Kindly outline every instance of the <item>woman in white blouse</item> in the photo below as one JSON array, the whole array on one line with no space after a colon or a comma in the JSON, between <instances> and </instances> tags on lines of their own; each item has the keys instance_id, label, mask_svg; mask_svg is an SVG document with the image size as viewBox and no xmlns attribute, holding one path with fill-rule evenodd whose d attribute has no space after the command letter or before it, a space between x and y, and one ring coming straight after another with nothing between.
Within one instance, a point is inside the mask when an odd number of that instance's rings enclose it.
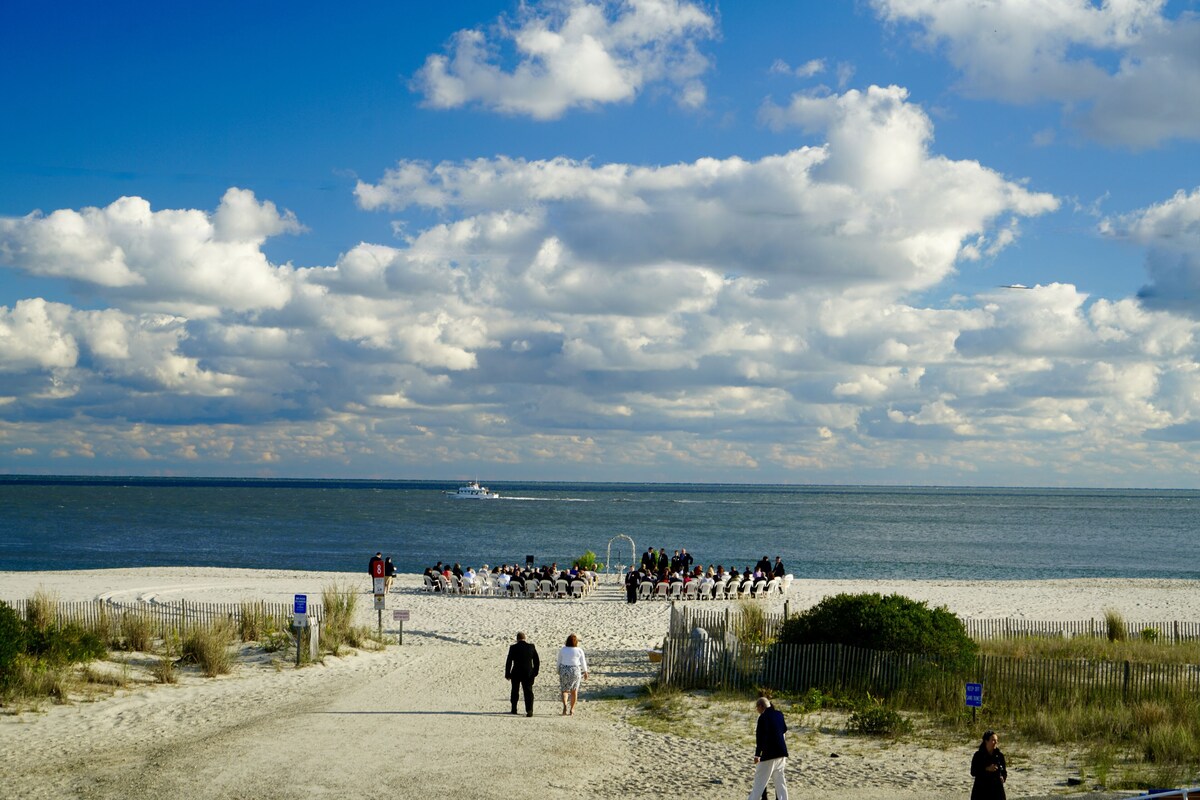
<instances>
[{"instance_id":1,"label":"woman in white blouse","mask_svg":"<svg viewBox=\"0 0 1200 800\"><path fill-rule=\"evenodd\" d=\"M573 714L576 703L581 680L588 678L588 671L585 654L582 649L578 647L578 638L574 633L567 637L565 646L560 649L557 659L563 706L562 715Z\"/></svg>"}]
</instances>

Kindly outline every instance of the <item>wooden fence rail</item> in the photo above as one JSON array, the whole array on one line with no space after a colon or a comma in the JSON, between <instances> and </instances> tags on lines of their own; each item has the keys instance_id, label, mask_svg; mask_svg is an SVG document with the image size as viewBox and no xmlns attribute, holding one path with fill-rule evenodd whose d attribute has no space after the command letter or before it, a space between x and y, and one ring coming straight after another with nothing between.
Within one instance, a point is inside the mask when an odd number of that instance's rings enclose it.
<instances>
[{"instance_id":1,"label":"wooden fence rail","mask_svg":"<svg viewBox=\"0 0 1200 800\"><path fill-rule=\"evenodd\" d=\"M828 692L869 692L880 697L918 688L926 695L961 696L964 681L980 682L1011 703L1067 704L1170 698L1200 692L1200 665L1038 659L980 656L971 669L945 673L921 655L882 652L836 644L795 645L747 645L730 636L718 638L700 634L666 638L658 680L664 684L684 688L754 689L761 687L799 691L815 688Z\"/></svg>"},{"instance_id":2,"label":"wooden fence rail","mask_svg":"<svg viewBox=\"0 0 1200 800\"><path fill-rule=\"evenodd\" d=\"M184 635L191 630L223 621L236 625L240 624L244 614L252 614L264 621L270 621L276 629L288 630L293 618L293 606L287 603L200 603L183 600L164 603L134 603L126 604L102 600L79 602L54 602L53 617L57 625L75 624L95 630L107 630L109 637L119 637L123 618L134 618L148 622L155 638L166 638L171 635ZM22 618L27 618L30 604L26 599L9 603ZM308 605L308 618L319 621L323 619L322 606Z\"/></svg>"},{"instance_id":3,"label":"wooden fence rail","mask_svg":"<svg viewBox=\"0 0 1200 800\"><path fill-rule=\"evenodd\" d=\"M960 618L969 636L977 640L1040 636L1071 638L1079 636L1104 636L1108 633L1105 619L1070 620L1034 620L1014 618L982 619ZM733 631L741 611L727 607L723 609L708 609L682 604L673 604L668 637L687 637L695 627L700 627L713 636L720 636ZM1200 640L1200 622L1169 621L1153 622L1135 622L1125 622L1126 635L1130 638L1139 638L1144 630L1153 630L1160 641L1175 643ZM776 636L785 618L783 613L763 613L763 633L768 637Z\"/></svg>"},{"instance_id":4,"label":"wooden fence rail","mask_svg":"<svg viewBox=\"0 0 1200 800\"><path fill-rule=\"evenodd\" d=\"M881 652L835 644L804 645L756 644L773 640L786 617L782 614L758 614L745 616L736 609L706 609L673 605L659 675L661 683L686 688L752 689L758 687L796 690L853 691L885 696L920 686L922 693L948 697L962 694L964 681L980 682L1014 702L1053 704L1169 698L1200 692L1200 665L1015 658L980 655L972 668L951 674L942 672L924 656ZM969 635L978 640L1027 636L1106 636L1106 620L1044 621L1018 619L967 619L962 620ZM1200 639L1200 623L1181 622L1125 623L1126 634L1132 638L1151 628L1162 642L1178 642Z\"/></svg>"}]
</instances>

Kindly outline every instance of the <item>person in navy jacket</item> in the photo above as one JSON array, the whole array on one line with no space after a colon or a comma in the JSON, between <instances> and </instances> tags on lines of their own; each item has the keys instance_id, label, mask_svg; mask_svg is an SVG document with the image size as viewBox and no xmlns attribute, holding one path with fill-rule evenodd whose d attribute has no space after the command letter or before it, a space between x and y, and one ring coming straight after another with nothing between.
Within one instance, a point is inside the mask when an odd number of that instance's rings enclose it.
<instances>
[{"instance_id":1,"label":"person in navy jacket","mask_svg":"<svg viewBox=\"0 0 1200 800\"><path fill-rule=\"evenodd\" d=\"M777 800L788 800L788 794L785 778L785 768L789 757L785 739L787 728L782 712L772 706L771 701L765 697L759 697L755 703L759 715L756 728L756 745L754 759L756 766L754 781L747 800L757 800L765 791L767 785L773 778Z\"/></svg>"}]
</instances>

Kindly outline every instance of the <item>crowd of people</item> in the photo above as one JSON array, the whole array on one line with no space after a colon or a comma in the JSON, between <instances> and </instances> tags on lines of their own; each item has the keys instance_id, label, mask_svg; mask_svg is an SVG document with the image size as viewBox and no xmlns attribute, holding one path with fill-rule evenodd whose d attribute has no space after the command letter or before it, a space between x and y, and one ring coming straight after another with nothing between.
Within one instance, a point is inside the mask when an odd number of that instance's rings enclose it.
<instances>
[{"instance_id":1,"label":"crowd of people","mask_svg":"<svg viewBox=\"0 0 1200 800\"><path fill-rule=\"evenodd\" d=\"M694 563L694 557L684 548L679 549L669 556L664 548L655 549L650 547L643 554L639 565L631 568L625 579L628 603L636 602L640 588L645 583L670 586L678 584L683 588L696 581L698 593L705 596L719 585L726 594L744 593L761 581L770 581L773 577L782 579L787 575L781 556L777 556L773 564L765 554L752 568L748 566L741 571L734 566L727 571L724 565L709 564L706 568Z\"/></svg>"},{"instance_id":2,"label":"crowd of people","mask_svg":"<svg viewBox=\"0 0 1200 800\"><path fill-rule=\"evenodd\" d=\"M506 564L494 567L484 564L477 570L469 566L464 568L458 563L450 564L439 561L436 565L425 569L423 575L429 579L433 591L462 592L472 593L486 588L497 593L524 593L532 580L534 590L539 590L545 580L554 584L556 594L566 594L558 588L564 580L568 588L577 581L582 583L584 591L588 591L596 585L598 577L594 571L573 565L568 568L560 568L556 562L536 568L532 565Z\"/></svg>"}]
</instances>

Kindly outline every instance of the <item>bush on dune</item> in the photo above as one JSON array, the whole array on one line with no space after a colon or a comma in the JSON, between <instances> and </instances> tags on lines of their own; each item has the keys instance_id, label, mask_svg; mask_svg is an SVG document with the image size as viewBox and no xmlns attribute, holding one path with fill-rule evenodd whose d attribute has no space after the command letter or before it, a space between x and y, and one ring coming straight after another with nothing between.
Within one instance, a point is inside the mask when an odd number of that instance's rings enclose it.
<instances>
[{"instance_id":1,"label":"bush on dune","mask_svg":"<svg viewBox=\"0 0 1200 800\"><path fill-rule=\"evenodd\" d=\"M779 642L799 644L836 643L875 650L927 655L946 669L964 669L973 666L979 647L967 634L960 620L944 607L932 609L925 603L895 594L886 596L871 594L839 594L825 598L815 606L785 621L779 634Z\"/></svg>"}]
</instances>

